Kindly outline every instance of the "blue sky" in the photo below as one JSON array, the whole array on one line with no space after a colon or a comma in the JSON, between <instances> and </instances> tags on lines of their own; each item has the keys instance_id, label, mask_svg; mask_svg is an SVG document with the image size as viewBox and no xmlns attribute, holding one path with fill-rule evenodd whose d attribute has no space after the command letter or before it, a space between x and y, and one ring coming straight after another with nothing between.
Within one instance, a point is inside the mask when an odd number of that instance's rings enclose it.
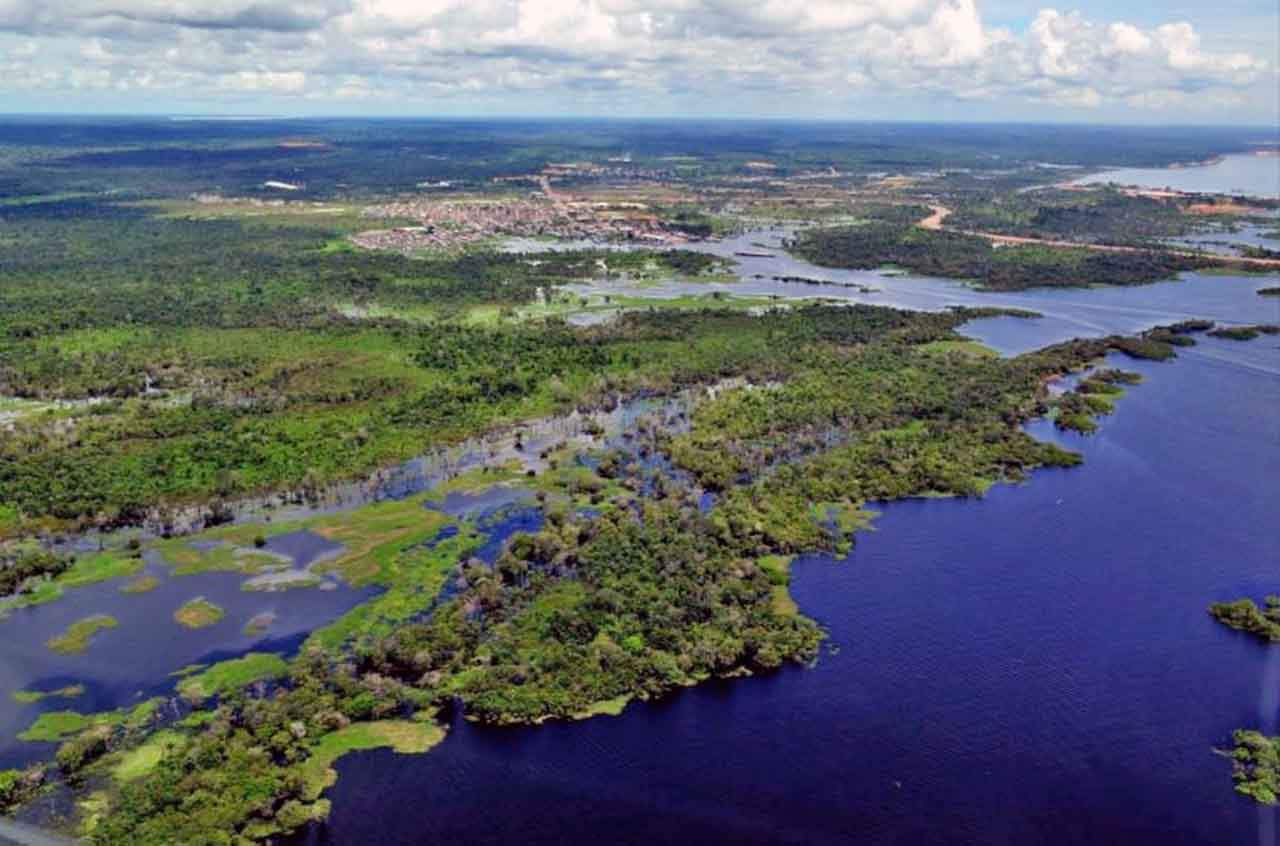
<instances>
[{"instance_id":1,"label":"blue sky","mask_svg":"<svg viewBox=\"0 0 1280 846\"><path fill-rule=\"evenodd\" d=\"M1277 117L1280 14L1274 1L1077 2L1061 6L1004 0L292 0L0 0L0 111L401 115L571 114L600 116L807 117L835 119L996 120L1275 124Z\"/></svg>"}]
</instances>

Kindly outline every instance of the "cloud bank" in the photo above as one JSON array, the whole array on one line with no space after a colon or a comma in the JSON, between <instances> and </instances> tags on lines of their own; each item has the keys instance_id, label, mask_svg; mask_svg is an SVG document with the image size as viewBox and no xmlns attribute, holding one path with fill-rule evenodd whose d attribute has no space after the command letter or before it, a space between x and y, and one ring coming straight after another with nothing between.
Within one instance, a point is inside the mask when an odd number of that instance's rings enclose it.
<instances>
[{"instance_id":1,"label":"cloud bank","mask_svg":"<svg viewBox=\"0 0 1280 846\"><path fill-rule=\"evenodd\" d=\"M761 103L803 111L817 103L854 110L862 99L910 98L929 103L1020 104L1038 115L1057 109L1130 109L1184 115L1190 109L1208 116L1275 98L1276 68L1260 55L1207 45L1189 22L1174 21L1146 28L1123 21L1090 21L1078 13L1041 9L1020 29L986 25L976 0L584 0L22 0L0 0L0 90L28 95L99 92L209 104L314 105L348 102L383 111L448 109L644 113L681 112L748 113Z\"/></svg>"}]
</instances>

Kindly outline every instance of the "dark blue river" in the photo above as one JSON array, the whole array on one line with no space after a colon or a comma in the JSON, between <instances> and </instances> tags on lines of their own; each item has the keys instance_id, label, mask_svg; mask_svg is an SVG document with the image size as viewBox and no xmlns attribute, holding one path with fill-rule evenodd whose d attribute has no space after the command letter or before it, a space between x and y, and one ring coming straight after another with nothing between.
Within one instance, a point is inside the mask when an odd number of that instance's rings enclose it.
<instances>
[{"instance_id":1,"label":"dark blue river","mask_svg":"<svg viewBox=\"0 0 1280 846\"><path fill-rule=\"evenodd\" d=\"M621 717L520 729L478 728L459 720L441 746L421 757L374 750L341 759L330 822L307 837L322 844L560 843L1177 844L1275 843L1275 813L1231 792L1230 763L1214 753L1240 725L1274 729L1280 653L1214 623L1205 611L1209 601L1280 590L1275 498L1280 469L1280 348L1273 337L1245 344L1206 338L1171 364L1116 362L1147 375L1093 437L1060 437L1087 458L1081 469L1039 472L1025 485L996 487L983 501L926 500L891 503L845 561L811 557L796 564L793 592L803 610L826 626L831 640L815 667L694 688L657 703L631 705ZM1031 426L1038 438L1059 437L1044 423Z\"/></svg>"}]
</instances>

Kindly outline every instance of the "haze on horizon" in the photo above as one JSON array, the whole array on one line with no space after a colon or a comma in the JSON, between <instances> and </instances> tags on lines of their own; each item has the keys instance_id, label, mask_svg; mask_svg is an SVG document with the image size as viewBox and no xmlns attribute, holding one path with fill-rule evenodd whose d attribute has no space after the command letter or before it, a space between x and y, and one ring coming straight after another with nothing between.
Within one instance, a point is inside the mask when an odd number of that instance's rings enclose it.
<instances>
[{"instance_id":1,"label":"haze on horizon","mask_svg":"<svg viewBox=\"0 0 1280 846\"><path fill-rule=\"evenodd\" d=\"M1101 0L1080 0L1060 10L1021 0L811 0L801 6L789 0L179 0L0 0L0 110L11 113L155 113L311 115L532 115L1055 121L1266 125L1277 122L1280 10L1250 0L1129 2L1121 10Z\"/></svg>"}]
</instances>

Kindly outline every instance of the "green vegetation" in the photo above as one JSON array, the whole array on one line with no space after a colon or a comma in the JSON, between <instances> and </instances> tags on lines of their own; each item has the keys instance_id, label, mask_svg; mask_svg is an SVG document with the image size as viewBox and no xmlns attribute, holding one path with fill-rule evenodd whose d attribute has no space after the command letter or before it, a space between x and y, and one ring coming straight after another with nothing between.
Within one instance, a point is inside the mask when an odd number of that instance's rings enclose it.
<instances>
[{"instance_id":1,"label":"green vegetation","mask_svg":"<svg viewBox=\"0 0 1280 846\"><path fill-rule=\"evenodd\" d=\"M156 577L148 575L144 575L139 577L120 588L120 592L131 594L147 593L156 588L160 584L160 580Z\"/></svg>"},{"instance_id":2,"label":"green vegetation","mask_svg":"<svg viewBox=\"0 0 1280 846\"><path fill-rule=\"evenodd\" d=\"M95 614L71 624L63 634L48 640L47 645L49 649L55 652L66 655L84 652L89 646L92 639L99 631L118 627L119 623L113 616L102 614Z\"/></svg>"},{"instance_id":3,"label":"green vegetation","mask_svg":"<svg viewBox=\"0 0 1280 846\"><path fill-rule=\"evenodd\" d=\"M66 573L74 562L70 556L60 556L43 549L24 546L16 549L0 561L0 597L10 595L22 589L32 580L57 576Z\"/></svg>"},{"instance_id":4,"label":"green vegetation","mask_svg":"<svg viewBox=\"0 0 1280 846\"><path fill-rule=\"evenodd\" d=\"M65 710L40 714L31 726L18 735L20 740L31 742L56 742L78 733L95 724L95 716L87 716L75 711Z\"/></svg>"},{"instance_id":5,"label":"green vegetation","mask_svg":"<svg viewBox=\"0 0 1280 846\"><path fill-rule=\"evenodd\" d=\"M1101 188L1089 191L1050 189L1031 192L989 192L968 198L947 220L947 225L963 231L978 231L1051 240L1135 246L1150 245L1162 239L1188 235L1197 224L1196 218L1183 212L1179 205L1145 197L1130 196L1114 188Z\"/></svg>"},{"instance_id":6,"label":"green vegetation","mask_svg":"<svg viewBox=\"0 0 1280 846\"><path fill-rule=\"evenodd\" d=\"M60 576L57 581L61 586L70 588L79 587L100 582L134 575L141 570L143 563L139 558L125 557L111 552L102 552L92 555L78 558L69 571Z\"/></svg>"},{"instance_id":7,"label":"green vegetation","mask_svg":"<svg viewBox=\"0 0 1280 846\"><path fill-rule=\"evenodd\" d=\"M445 738L445 730L431 722L395 720L380 720L372 722L353 724L323 736L315 745L301 771L305 784L305 795L314 802L324 790L335 782L337 775L331 767L338 759L349 752L388 747L401 754L423 754Z\"/></svg>"},{"instance_id":8,"label":"green vegetation","mask_svg":"<svg viewBox=\"0 0 1280 846\"><path fill-rule=\"evenodd\" d=\"M1232 775L1236 791L1252 798L1261 804L1275 805L1280 790L1280 738L1270 738L1256 731L1246 730L1236 730L1233 735L1235 746L1231 754L1233 765Z\"/></svg>"},{"instance_id":9,"label":"green vegetation","mask_svg":"<svg viewBox=\"0 0 1280 846\"><path fill-rule=\"evenodd\" d=\"M968 340L952 340L950 341L936 341L920 345L919 349L924 352L953 355L962 355L972 357L998 357L999 353L987 346L976 341Z\"/></svg>"},{"instance_id":10,"label":"green vegetation","mask_svg":"<svg viewBox=\"0 0 1280 846\"><path fill-rule=\"evenodd\" d=\"M1270 595L1265 598L1263 608L1259 608L1252 599L1243 598L1230 602L1213 603L1208 611L1218 621L1232 628L1250 633L1268 642L1280 642L1280 596Z\"/></svg>"},{"instance_id":11,"label":"green vegetation","mask_svg":"<svg viewBox=\"0 0 1280 846\"><path fill-rule=\"evenodd\" d=\"M500 398L483 394L493 360L462 371L425 369L412 361L415 349L439 335L438 322L465 319L474 309L522 309L568 280L590 281L598 272L599 253L547 253L534 257L480 252L439 260L413 260L394 255L317 252L314 245L328 234L321 228L156 217L145 209L103 203L84 209L85 216L25 218L6 230L8 264L0 264L0 395L72 401L44 414L23 415L0 445L0 508L19 517L0 523L10 533L29 533L47 525L130 525L157 503L176 505L282 488L309 487L362 474L413 455L424 441L450 441L497 424L570 406L550 389L554 377L579 390L605 370L623 372L626 359L593 361L572 374L519 367L527 390ZM653 265L675 272L700 272L717 260L697 253L639 251L606 255L615 272ZM442 396L456 397L445 415L418 415Z\"/></svg>"},{"instance_id":12,"label":"green vegetation","mask_svg":"<svg viewBox=\"0 0 1280 846\"><path fill-rule=\"evenodd\" d=\"M707 678L762 671L814 658L822 633L798 611L787 590L790 560L800 550L844 550L867 521L865 502L906 496L981 495L993 482L1022 479L1035 466L1074 464L1079 457L1026 436L1019 424L1049 407L1048 380L1094 363L1112 349L1148 358L1173 354L1160 340L1115 338L1072 342L1008 359L974 352L954 332L959 323L991 312L912 314L884 309L812 307L747 319L731 312L663 316L661 328L641 314L605 331L551 330L538 335L455 328L417 354L423 366L466 370L479 361L567 361L599 355L622 334L660 348L667 337L680 338L682 357L665 363L662 386L702 382L709 362L721 362L717 374L745 378L695 405L684 432L641 419L621 445L585 465L564 448L547 452L548 469L531 477L506 466L472 472L431 493L297 522L218 527L201 536L232 550L265 534L306 529L343 545L343 553L321 565L353 584L380 584L386 590L314 634L294 661L252 655L188 674L178 687L209 714L171 727L188 739L160 757L138 753L149 771L119 788L93 836L100 841L169 842L211 825L255 841L325 815L322 791L333 759L344 750L392 743L377 725L413 714L413 729L434 736L433 712L460 699L469 719L507 725L605 714ZM482 539L478 528L422 506L449 490L478 491L493 484L525 485L541 499L547 522L539 532L515 536L491 568L467 558ZM695 482L721 493L710 513L701 513L692 487L639 459L661 451ZM1137 375L1101 369L1082 382L1081 400L1109 398ZM253 680L275 680L267 697L251 692ZM191 794L209 797L195 808L183 803ZM576 510L598 498L595 512Z\"/></svg>"},{"instance_id":13,"label":"green vegetation","mask_svg":"<svg viewBox=\"0 0 1280 846\"><path fill-rule=\"evenodd\" d=\"M757 559L756 564L765 574L772 586L774 612L783 615L793 615L798 613L799 609L789 591L791 565L793 561L793 556L769 555Z\"/></svg>"},{"instance_id":14,"label":"green vegetation","mask_svg":"<svg viewBox=\"0 0 1280 846\"><path fill-rule=\"evenodd\" d=\"M573 715L573 719L588 719L598 716L618 716L623 713L631 698L625 695L594 703L584 710Z\"/></svg>"},{"instance_id":15,"label":"green vegetation","mask_svg":"<svg viewBox=\"0 0 1280 846\"><path fill-rule=\"evenodd\" d=\"M21 704L34 704L49 698L78 698L84 694L86 688L81 684L74 684L47 691L37 691L25 690L15 691L12 695L13 700Z\"/></svg>"},{"instance_id":16,"label":"green vegetation","mask_svg":"<svg viewBox=\"0 0 1280 846\"><path fill-rule=\"evenodd\" d=\"M97 844L263 843L325 817L334 761L353 749L423 752L444 737L436 715L458 705L470 720L510 725L611 714L687 685L813 661L824 634L789 595L791 564L803 550L848 551L875 501L918 496L976 496L1043 466L1072 466L1080 457L1027 436L1021 424L1051 411L1063 425L1092 426L1137 375L1099 369L1057 400L1046 384L1116 351L1152 361L1171 358L1193 329L1180 325L1005 357L956 333L964 321L1013 312L964 308L936 314L708 294L661 301L613 294L606 285L567 289L606 276L644 286L672 276L728 282L718 259L685 250L500 254L488 247L416 258L350 248L364 201L409 190L413 179L454 179L477 195L497 195L491 176L536 172L567 148L595 161L607 145L593 128L490 138L448 127L430 142L388 125L360 131L321 122L333 137L286 147L242 129L205 128L208 138L165 124L160 148L126 136L88 150L35 132L23 143L40 155L0 187L0 540L0 591L6 608L55 600L66 588L119 578L126 593L154 589L141 555L158 556L176 578L197 573L269 574L291 565L263 548L273 536L306 530L343 546L313 573L379 592L310 636L294 659L261 653L174 672L176 689L195 709L180 720L152 702L103 714L42 714L23 737L61 744L52 762L28 773L0 772L0 812L28 799L53 774L78 792L83 830ZM848 129L813 128L845 140L813 146L767 128L699 145L686 133L634 130L642 201L676 228L699 237L763 218L821 221L794 248L825 263L870 268L890 264L999 287L1148 283L1198 263L1163 253L1116 253L1024 246L995 249L982 238L916 229L925 192L955 206L962 225L1038 235L1142 243L1182 232L1181 211L1110 192L1011 192L1045 180L1013 162L1028 149L1015 132L951 142L947 161L972 173L905 178L905 193L850 198L874 173L926 171L938 163L938 140L902 126L894 153ZM239 498L260 494L297 505L405 459L553 414L613 410L621 398L664 397L620 434L549 445L536 462L484 466L427 493L308 518L237 523ZM487 525L428 508L449 491L479 492L496 484L522 487L546 519L539 531L513 536L490 567L479 559ZM70 560L33 542L88 528L115 529L145 522L160 536ZM258 203L264 171L306 165L305 200L342 194L333 208ZM1099 147L1068 128L1035 145L1036 158L1098 161ZM223 609L197 598L174 614L190 627L216 624ZM108 618L89 618L58 640L84 645ZM1204 147L1175 134L1154 145L1166 155ZM575 328L564 317L615 313L609 324ZM177 199L218 186L245 198ZM568 176L570 189L589 195L596 177ZM257 637L271 622L260 614L242 630ZM1109 143L1105 158L1148 155ZM209 528L193 540L182 528L202 519ZM689 180L689 201L663 182Z\"/></svg>"},{"instance_id":17,"label":"green vegetation","mask_svg":"<svg viewBox=\"0 0 1280 846\"><path fill-rule=\"evenodd\" d=\"M816 264L833 267L871 269L897 265L916 274L970 280L990 290L1020 290L1033 287L1074 287L1094 285L1133 285L1154 282L1203 265L1203 260L1162 251L1114 252L1037 245L993 246L987 239L959 232L926 230L911 225L869 224L851 227L805 230L787 246L791 251Z\"/></svg>"},{"instance_id":18,"label":"green vegetation","mask_svg":"<svg viewBox=\"0 0 1280 846\"><path fill-rule=\"evenodd\" d=\"M184 603L173 615L176 622L190 629L204 628L215 624L223 618L225 613L221 607L202 598L195 598Z\"/></svg>"},{"instance_id":19,"label":"green vegetation","mask_svg":"<svg viewBox=\"0 0 1280 846\"><path fill-rule=\"evenodd\" d=\"M1211 330L1208 334L1215 337L1239 341L1246 341L1255 339L1264 334L1271 335L1280 334L1280 325L1261 324L1254 325L1223 327Z\"/></svg>"},{"instance_id":20,"label":"green vegetation","mask_svg":"<svg viewBox=\"0 0 1280 846\"><path fill-rule=\"evenodd\" d=\"M1089 434L1097 430L1096 417L1108 415L1114 411L1115 401L1125 393L1122 385L1139 384L1142 380L1141 374L1115 369L1108 368L1097 370L1080 380L1074 389L1061 395L1053 404L1053 415L1056 428ZM1126 351L1135 356L1162 360L1172 355L1172 349L1163 338L1178 339L1183 335L1164 331L1164 326L1147 333L1140 345Z\"/></svg>"},{"instance_id":21,"label":"green vegetation","mask_svg":"<svg viewBox=\"0 0 1280 846\"><path fill-rule=\"evenodd\" d=\"M0 815L9 814L36 796L45 779L43 769L37 766L26 770L8 769L0 770Z\"/></svg>"},{"instance_id":22,"label":"green vegetation","mask_svg":"<svg viewBox=\"0 0 1280 846\"><path fill-rule=\"evenodd\" d=\"M177 691L187 698L196 701L225 694L259 681L276 679L287 674L288 664L277 655L268 653L250 653L240 658L225 660L184 678L177 686Z\"/></svg>"},{"instance_id":23,"label":"green vegetation","mask_svg":"<svg viewBox=\"0 0 1280 846\"><path fill-rule=\"evenodd\" d=\"M20 543L6 550L0 544L0 618L7 609L43 604L60 598L67 588L77 588L100 582L132 575L140 571L142 564L141 560L106 551L79 557L55 554L42 548Z\"/></svg>"},{"instance_id":24,"label":"green vegetation","mask_svg":"<svg viewBox=\"0 0 1280 846\"><path fill-rule=\"evenodd\" d=\"M147 723L154 714L157 700L148 700L131 709L87 714L69 710L42 713L30 727L19 735L19 739L26 741L55 742L75 735L93 727L108 726L119 726L138 727Z\"/></svg>"},{"instance_id":25,"label":"green vegetation","mask_svg":"<svg viewBox=\"0 0 1280 846\"><path fill-rule=\"evenodd\" d=\"M150 773L166 754L170 754L185 743L185 737L176 731L160 731L147 738L144 743L125 752L111 768L111 775L119 781L134 781Z\"/></svg>"}]
</instances>

